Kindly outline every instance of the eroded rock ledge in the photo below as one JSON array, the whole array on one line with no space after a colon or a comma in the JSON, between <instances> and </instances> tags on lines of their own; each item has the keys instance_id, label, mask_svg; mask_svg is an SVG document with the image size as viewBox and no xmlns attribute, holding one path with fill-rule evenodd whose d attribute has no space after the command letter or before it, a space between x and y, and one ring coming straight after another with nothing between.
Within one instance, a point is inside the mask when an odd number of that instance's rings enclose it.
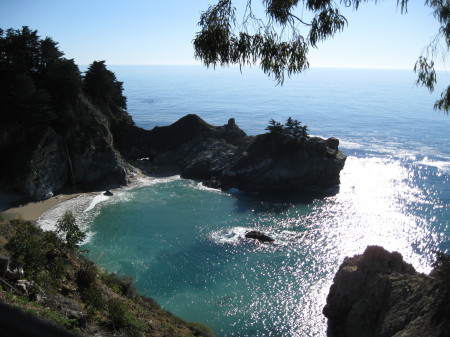
<instances>
[{"instance_id":1,"label":"eroded rock ledge","mask_svg":"<svg viewBox=\"0 0 450 337\"><path fill-rule=\"evenodd\" d=\"M336 274L327 299L327 303L323 310L324 315L329 319L329 335L335 337L345 337L434 336L439 337L450 336L450 317L449 288L435 270L429 275L422 274L415 271L411 265L403 261L403 257L397 252L390 253L380 246L369 246L363 254L346 258Z\"/></svg>"}]
</instances>

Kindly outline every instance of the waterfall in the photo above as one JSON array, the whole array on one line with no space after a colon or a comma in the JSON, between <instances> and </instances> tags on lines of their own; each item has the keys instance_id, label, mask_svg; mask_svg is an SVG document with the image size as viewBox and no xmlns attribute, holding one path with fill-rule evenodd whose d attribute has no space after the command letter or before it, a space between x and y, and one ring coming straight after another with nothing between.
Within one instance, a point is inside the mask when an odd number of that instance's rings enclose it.
<instances>
[{"instance_id":1,"label":"waterfall","mask_svg":"<svg viewBox=\"0 0 450 337\"><path fill-rule=\"evenodd\" d=\"M69 152L66 140L64 138L65 147L68 160L71 174L72 188L74 189L76 188L74 176L72 163Z\"/></svg>"}]
</instances>

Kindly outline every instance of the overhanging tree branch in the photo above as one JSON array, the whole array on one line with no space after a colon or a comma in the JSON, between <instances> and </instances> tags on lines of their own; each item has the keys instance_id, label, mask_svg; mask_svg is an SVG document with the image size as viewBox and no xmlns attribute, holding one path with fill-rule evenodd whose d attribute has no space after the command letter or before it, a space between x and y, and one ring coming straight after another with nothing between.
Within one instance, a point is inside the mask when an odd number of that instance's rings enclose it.
<instances>
[{"instance_id":1,"label":"overhanging tree branch","mask_svg":"<svg viewBox=\"0 0 450 337\"><path fill-rule=\"evenodd\" d=\"M347 24L346 18L340 13L337 2L332 0L260 0L265 9L265 17L256 16L252 8L252 0L247 0L242 22L237 25L233 0L217 0L216 5L211 6L201 14L199 25L201 29L196 35L193 41L195 52L195 57L203 62L207 67L224 66L236 63L240 66L257 65L268 75L282 84L285 77L300 73L309 68L309 63L307 58L309 47L317 48L319 43L344 30ZM446 47L442 53L445 58L450 46L450 0L425 0L424 4L433 10L433 14L441 25L438 33L435 38L426 49L428 53L422 54L413 69L418 74L417 85L423 85L433 92L436 81L436 73L434 69L434 60L438 53L439 42L444 38ZM450 86L435 104L435 109L441 109L448 113L450 105ZM339 5L352 8L356 11L362 3L372 2L377 3L381 0L340 0ZM397 5L402 14L407 13L408 0L397 0ZM295 12L298 8L301 15Z\"/></svg>"}]
</instances>

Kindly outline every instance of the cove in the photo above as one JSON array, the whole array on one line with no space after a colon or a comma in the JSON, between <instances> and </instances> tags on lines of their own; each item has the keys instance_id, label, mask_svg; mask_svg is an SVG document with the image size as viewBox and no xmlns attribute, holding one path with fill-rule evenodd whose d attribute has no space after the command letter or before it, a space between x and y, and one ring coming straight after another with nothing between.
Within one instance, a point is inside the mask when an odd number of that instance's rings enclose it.
<instances>
[{"instance_id":1,"label":"cove","mask_svg":"<svg viewBox=\"0 0 450 337\"><path fill-rule=\"evenodd\" d=\"M367 245L379 244L390 250L397 250L420 271L427 272L434 257L433 251L442 241L438 225L443 220L433 204L430 191L419 187L413 178L417 172L426 172L430 179L439 174L438 170L392 159L350 157L341 176L342 183L338 189L318 190L276 195L248 194L235 191L225 192L204 188L199 182L172 177L161 179L144 178L139 186L114 191L114 196L92 195L69 201L48 214L41 220L51 227L51 221L67 208L72 209L90 237L83 247L89 250L88 257L109 271L132 276L140 292L155 299L165 308L187 320L200 321L212 327L219 336L290 336L309 335L326 336L326 320L321 312L333 277L344 257L363 251ZM244 238L246 231L257 229L275 238L274 244L263 244Z\"/></svg>"}]
</instances>

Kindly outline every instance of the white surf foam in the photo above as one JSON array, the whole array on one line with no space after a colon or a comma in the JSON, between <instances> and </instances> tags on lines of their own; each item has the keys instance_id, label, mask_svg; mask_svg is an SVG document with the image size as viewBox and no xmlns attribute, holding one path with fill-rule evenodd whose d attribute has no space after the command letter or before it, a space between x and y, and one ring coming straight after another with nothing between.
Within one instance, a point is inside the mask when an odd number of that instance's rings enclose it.
<instances>
[{"instance_id":1,"label":"white surf foam","mask_svg":"<svg viewBox=\"0 0 450 337\"><path fill-rule=\"evenodd\" d=\"M180 175L172 175L174 176L162 177L152 177L146 176L135 179L131 184L127 186L122 188L127 190L132 189L139 187L151 186L154 185L164 183L169 183L181 179Z\"/></svg>"},{"instance_id":2,"label":"white surf foam","mask_svg":"<svg viewBox=\"0 0 450 337\"><path fill-rule=\"evenodd\" d=\"M211 232L209 235L210 239L217 244L224 245L237 245L244 244L250 242L255 242L255 240L246 238L245 235L250 231L256 230L261 232L276 240L268 246L273 246L277 247L290 245L291 244L296 243L305 236L305 232L300 232L285 230L266 228L244 227L238 226L236 227L226 228Z\"/></svg>"},{"instance_id":3,"label":"white surf foam","mask_svg":"<svg viewBox=\"0 0 450 337\"><path fill-rule=\"evenodd\" d=\"M210 234L210 237L215 243L220 244L229 244L234 245L238 244L243 240L245 239L245 235L250 229L246 227L231 227L233 228L220 229L222 230L215 231Z\"/></svg>"},{"instance_id":4,"label":"white surf foam","mask_svg":"<svg viewBox=\"0 0 450 337\"><path fill-rule=\"evenodd\" d=\"M130 200L132 196L131 190L137 188L175 181L181 179L179 175L174 176L166 177L162 178L144 177L136 179L130 185L113 190L113 196L104 196L103 192L95 193L83 194L77 197L60 203L47 211L38 219L37 224L44 230L55 230L58 219L67 211L71 211L75 217L77 224L87 234L86 243L95 235L90 230L91 225L96 216L98 216L103 206L124 201Z\"/></svg>"},{"instance_id":5,"label":"white surf foam","mask_svg":"<svg viewBox=\"0 0 450 337\"><path fill-rule=\"evenodd\" d=\"M434 167L441 171L448 172L450 172L450 159L447 160L449 161L441 160L430 160L429 158L425 157L423 160L418 162L420 164L427 166Z\"/></svg>"},{"instance_id":6,"label":"white surf foam","mask_svg":"<svg viewBox=\"0 0 450 337\"><path fill-rule=\"evenodd\" d=\"M224 193L219 189L213 188L205 186L202 182L195 182L194 187L196 189L209 192L218 193Z\"/></svg>"},{"instance_id":7,"label":"white surf foam","mask_svg":"<svg viewBox=\"0 0 450 337\"><path fill-rule=\"evenodd\" d=\"M83 212L84 213L91 211L96 205L100 203L109 199L110 197L103 194L98 194L100 195L95 196L92 200L89 205Z\"/></svg>"}]
</instances>

